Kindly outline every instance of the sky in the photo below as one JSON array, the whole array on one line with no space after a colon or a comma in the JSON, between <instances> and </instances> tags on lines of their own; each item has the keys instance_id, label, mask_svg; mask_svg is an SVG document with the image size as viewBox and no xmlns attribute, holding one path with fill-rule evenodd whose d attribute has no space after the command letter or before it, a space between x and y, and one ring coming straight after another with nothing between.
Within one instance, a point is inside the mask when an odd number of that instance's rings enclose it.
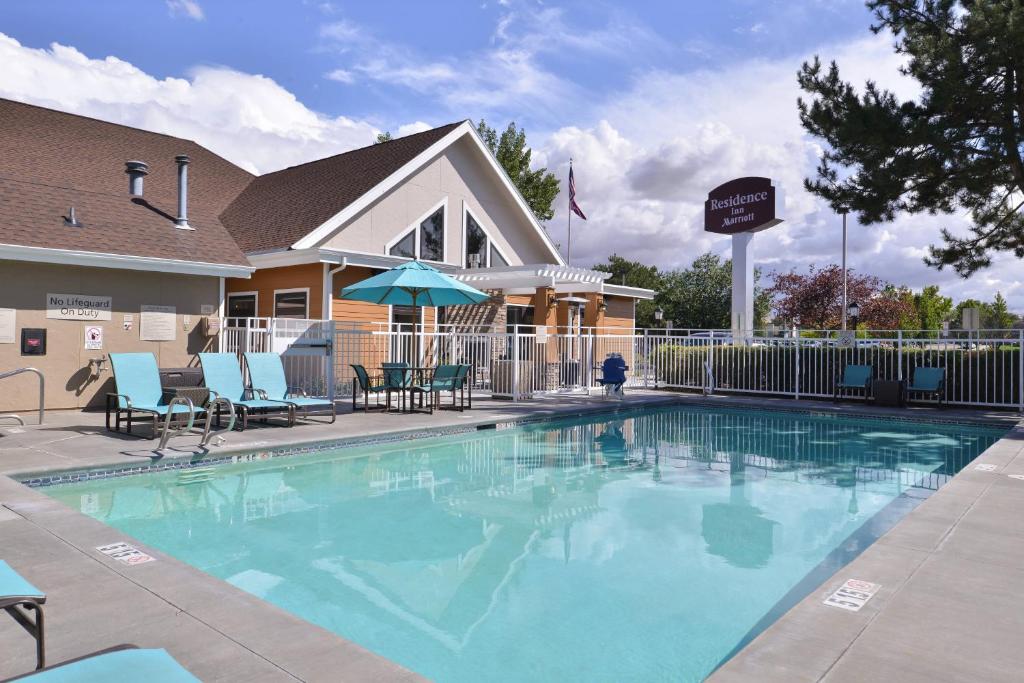
<instances>
[{"instance_id":1,"label":"sky","mask_svg":"<svg viewBox=\"0 0 1024 683\"><path fill-rule=\"evenodd\" d=\"M685 267L706 250L729 257L731 238L703 232L703 202L709 189L739 175L769 176L781 190L780 226L758 234L753 242L754 261L767 273L840 262L841 222L823 202L803 190L802 180L814 172L822 144L804 133L798 122L796 74L802 62L816 55L838 61L843 77L859 85L870 78L906 99L916 96L916 83L900 75L890 36L870 33L871 16L861 0L718 0L714 2L663 0L644 2L497 0L430 2L275 0L150 0L146 2L33 0L0 5L0 96L190 138L253 172L266 172L370 144L380 130L402 135L466 118L502 128L511 120L526 128L535 163L547 166L565 184L570 156L574 161L578 200L589 220L573 222L572 264L591 267L612 253L664 268ZM899 216L893 223L868 226L850 220L849 267L916 289L935 283L948 295L989 300L1000 290L1015 310L1024 311L1024 274L1019 260L1006 255L968 280L925 266L922 259L943 226L962 233L968 224L965 215ZM562 192L547 228L556 244L566 245L567 196Z\"/></svg>"}]
</instances>

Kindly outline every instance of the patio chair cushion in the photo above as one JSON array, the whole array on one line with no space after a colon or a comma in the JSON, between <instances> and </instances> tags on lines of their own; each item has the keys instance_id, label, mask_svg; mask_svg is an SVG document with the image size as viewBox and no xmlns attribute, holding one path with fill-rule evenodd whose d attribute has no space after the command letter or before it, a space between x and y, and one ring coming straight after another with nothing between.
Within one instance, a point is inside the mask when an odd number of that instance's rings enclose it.
<instances>
[{"instance_id":1,"label":"patio chair cushion","mask_svg":"<svg viewBox=\"0 0 1024 683\"><path fill-rule=\"evenodd\" d=\"M199 679L185 669L163 649L137 649L133 648L104 653L62 665L58 665L29 675L24 679L46 683L58 683L62 682L136 680L148 683L198 683Z\"/></svg>"},{"instance_id":2,"label":"patio chair cushion","mask_svg":"<svg viewBox=\"0 0 1024 683\"><path fill-rule=\"evenodd\" d=\"M844 369L842 379L837 386L845 388L864 388L870 380L872 372L872 365L847 365Z\"/></svg>"},{"instance_id":3,"label":"patio chair cushion","mask_svg":"<svg viewBox=\"0 0 1024 683\"><path fill-rule=\"evenodd\" d=\"M913 373L912 380L912 384L908 387L908 391L937 392L941 389L944 381L945 369L936 367L916 367Z\"/></svg>"},{"instance_id":4,"label":"patio chair cushion","mask_svg":"<svg viewBox=\"0 0 1024 683\"><path fill-rule=\"evenodd\" d=\"M0 561L0 602L7 598L26 598L40 600L45 600L45 594L26 580L17 572L4 561Z\"/></svg>"},{"instance_id":5,"label":"patio chair cushion","mask_svg":"<svg viewBox=\"0 0 1024 683\"><path fill-rule=\"evenodd\" d=\"M162 404L163 390L161 386L159 372L155 356L147 351L137 353L110 353L109 356L117 393L128 397L134 407L141 406L154 407ZM118 406L123 409L128 407L123 396L118 396Z\"/></svg>"}]
</instances>

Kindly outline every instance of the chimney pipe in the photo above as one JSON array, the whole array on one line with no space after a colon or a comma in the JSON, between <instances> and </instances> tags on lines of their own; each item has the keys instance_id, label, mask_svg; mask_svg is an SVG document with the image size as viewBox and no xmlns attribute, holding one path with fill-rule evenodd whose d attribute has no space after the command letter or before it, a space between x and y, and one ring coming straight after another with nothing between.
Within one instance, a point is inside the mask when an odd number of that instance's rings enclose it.
<instances>
[{"instance_id":1,"label":"chimney pipe","mask_svg":"<svg viewBox=\"0 0 1024 683\"><path fill-rule=\"evenodd\" d=\"M187 168L190 160L187 155L182 154L175 157L175 161L178 165L178 205L177 218L175 219L176 227L189 230L194 229L188 224L187 211Z\"/></svg>"},{"instance_id":2,"label":"chimney pipe","mask_svg":"<svg viewBox=\"0 0 1024 683\"><path fill-rule=\"evenodd\" d=\"M129 177L129 192L131 196L143 196L144 178L148 173L148 166L144 161L125 161L126 171Z\"/></svg>"}]
</instances>

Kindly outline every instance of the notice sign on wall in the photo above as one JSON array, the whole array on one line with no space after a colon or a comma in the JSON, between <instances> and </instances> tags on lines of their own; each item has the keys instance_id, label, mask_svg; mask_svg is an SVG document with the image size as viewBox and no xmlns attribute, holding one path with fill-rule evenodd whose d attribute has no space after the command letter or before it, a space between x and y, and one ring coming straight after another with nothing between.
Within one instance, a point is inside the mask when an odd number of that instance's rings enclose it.
<instances>
[{"instance_id":1,"label":"notice sign on wall","mask_svg":"<svg viewBox=\"0 0 1024 683\"><path fill-rule=\"evenodd\" d=\"M140 341L174 341L176 337L176 308L172 306L142 305L141 309L139 331L140 329Z\"/></svg>"},{"instance_id":2,"label":"notice sign on wall","mask_svg":"<svg viewBox=\"0 0 1024 683\"><path fill-rule=\"evenodd\" d=\"M0 308L0 344L12 344L16 343L16 310L8 308Z\"/></svg>"},{"instance_id":3,"label":"notice sign on wall","mask_svg":"<svg viewBox=\"0 0 1024 683\"><path fill-rule=\"evenodd\" d=\"M85 345L84 346L85 350L101 350L103 347L103 328L98 325L86 325L84 332Z\"/></svg>"},{"instance_id":4,"label":"notice sign on wall","mask_svg":"<svg viewBox=\"0 0 1024 683\"><path fill-rule=\"evenodd\" d=\"M80 320L111 320L112 297L74 294L58 294L48 293L46 297L47 319Z\"/></svg>"}]
</instances>

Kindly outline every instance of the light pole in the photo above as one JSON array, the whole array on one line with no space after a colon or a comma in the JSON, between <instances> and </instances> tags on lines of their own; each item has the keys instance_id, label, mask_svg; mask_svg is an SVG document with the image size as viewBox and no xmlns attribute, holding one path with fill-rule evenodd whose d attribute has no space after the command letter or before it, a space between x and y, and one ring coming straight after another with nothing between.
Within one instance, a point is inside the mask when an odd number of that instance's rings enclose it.
<instances>
[{"instance_id":1,"label":"light pole","mask_svg":"<svg viewBox=\"0 0 1024 683\"><path fill-rule=\"evenodd\" d=\"M851 302L845 310L844 312L848 314L852 321L852 326L855 333L858 325L860 312L860 308L857 302Z\"/></svg>"},{"instance_id":2,"label":"light pole","mask_svg":"<svg viewBox=\"0 0 1024 683\"><path fill-rule=\"evenodd\" d=\"M664 316L664 310L659 306L654 312L654 317L659 326L662 321Z\"/></svg>"},{"instance_id":3,"label":"light pole","mask_svg":"<svg viewBox=\"0 0 1024 683\"><path fill-rule=\"evenodd\" d=\"M799 338L799 327L801 320L800 315L795 315L792 319L793 328L792 329L792 334L793 338Z\"/></svg>"},{"instance_id":4,"label":"light pole","mask_svg":"<svg viewBox=\"0 0 1024 683\"><path fill-rule=\"evenodd\" d=\"M848 305L847 298L848 295L847 290L847 216L848 212L845 209L841 211L842 219L842 330L847 330L847 309Z\"/></svg>"}]
</instances>

